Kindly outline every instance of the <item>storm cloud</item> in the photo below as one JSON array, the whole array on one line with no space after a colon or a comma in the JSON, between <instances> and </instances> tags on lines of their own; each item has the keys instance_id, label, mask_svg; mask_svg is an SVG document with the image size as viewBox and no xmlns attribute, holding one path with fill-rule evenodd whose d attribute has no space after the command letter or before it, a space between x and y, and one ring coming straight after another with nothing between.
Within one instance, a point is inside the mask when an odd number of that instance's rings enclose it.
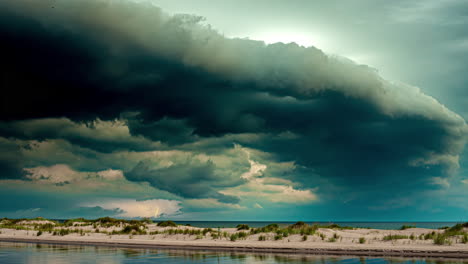
<instances>
[{"instance_id":1,"label":"storm cloud","mask_svg":"<svg viewBox=\"0 0 468 264\"><path fill-rule=\"evenodd\" d=\"M107 169L122 170L124 178L136 182L147 182L153 187L187 199L215 199L222 203L235 204L254 193L256 188L289 190L311 200L318 198L310 190L321 185L327 178L328 184L348 186L354 191L384 186L402 191L417 185L430 185L433 177L446 178L459 167L458 160L465 144L468 128L462 118L416 87L383 79L376 70L341 57L328 55L317 48L281 43L267 45L263 42L246 39L229 39L211 28L201 17L190 15L169 15L147 1L110 1L100 0L66 1L7 0L0 3L2 94L0 116L0 178L25 178L25 168L68 164L75 169L100 171ZM56 142L60 148L67 146L68 157L55 157L53 153L40 158L30 153L51 142ZM252 161L267 164L256 177L263 183L276 178L274 185L257 185L242 176L251 169ZM250 149L253 157L246 155L234 142ZM295 164L293 168L281 169L288 162Z\"/></svg>"}]
</instances>

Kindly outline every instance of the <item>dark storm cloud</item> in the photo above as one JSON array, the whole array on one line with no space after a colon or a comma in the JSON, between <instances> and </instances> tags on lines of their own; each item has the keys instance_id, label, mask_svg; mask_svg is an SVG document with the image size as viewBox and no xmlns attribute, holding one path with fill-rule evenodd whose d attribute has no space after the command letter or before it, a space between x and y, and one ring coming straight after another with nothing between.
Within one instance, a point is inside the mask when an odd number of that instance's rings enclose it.
<instances>
[{"instance_id":1,"label":"dark storm cloud","mask_svg":"<svg viewBox=\"0 0 468 264\"><path fill-rule=\"evenodd\" d=\"M38 119L0 122L0 135L7 137L14 137L24 139L32 139L40 141L50 139L63 139L68 141L73 144L87 148L90 148L102 152L110 152L120 150L128 150L143 151L155 149L162 145L157 142L153 142L140 136L133 137L124 122L116 120L107 121L97 120L90 122L74 122L65 118L44 118Z\"/></svg>"},{"instance_id":2,"label":"dark storm cloud","mask_svg":"<svg viewBox=\"0 0 468 264\"><path fill-rule=\"evenodd\" d=\"M212 187L219 180L214 172L215 168L214 164L210 162L202 163L192 161L190 164L179 164L177 165L155 170L151 168L143 162L138 163L132 170L126 173L127 179L134 181L147 181L152 185L180 196L188 198L215 198L224 203L236 203L240 201L237 197L229 196L219 193Z\"/></svg>"},{"instance_id":3,"label":"dark storm cloud","mask_svg":"<svg viewBox=\"0 0 468 264\"><path fill-rule=\"evenodd\" d=\"M240 133L267 133L288 135L292 137L268 138L248 143L247 146L274 153L279 161L293 161L326 178L359 186L381 184L401 187L410 178L419 184L429 177L443 175L458 166L458 156L465 143L467 129L464 120L415 87L389 82L380 78L374 69L341 58L328 56L316 48L304 48L294 44L276 44L267 46L261 42L242 39L227 39L200 23L200 18L193 16L168 16L149 4L120 1L54 1L12 0L1 2L0 21L2 64L2 102L0 116L4 121L0 127L3 136L32 139L63 138L75 144L105 152L126 148L133 150L146 139L160 141L176 148L183 143ZM209 163L199 164L190 163L154 170L142 161L126 171L126 178L135 181L148 181L153 185L185 197L216 198L224 202L236 202L235 198L221 195L213 186L218 179ZM121 141L113 143L112 136L102 148L103 138L81 137L75 132L57 135L63 128L35 130L30 126L19 126L16 120L65 117L78 122L122 118L133 136L145 136L138 142ZM300 173L293 177L310 186L315 186L309 173ZM51 127L44 119L37 126Z\"/></svg>"}]
</instances>

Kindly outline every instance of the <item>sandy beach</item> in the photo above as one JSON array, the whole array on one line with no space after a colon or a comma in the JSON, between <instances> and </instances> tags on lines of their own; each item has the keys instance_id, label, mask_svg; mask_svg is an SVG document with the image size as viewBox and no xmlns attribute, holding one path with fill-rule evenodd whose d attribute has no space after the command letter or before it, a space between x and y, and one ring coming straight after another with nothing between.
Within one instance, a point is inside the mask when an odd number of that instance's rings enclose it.
<instances>
[{"instance_id":1,"label":"sandy beach","mask_svg":"<svg viewBox=\"0 0 468 264\"><path fill-rule=\"evenodd\" d=\"M235 228L214 228L210 229L187 226L174 226L162 227L154 223L139 224L123 223L73 222L65 226L52 221L42 220L21 221L9 226L7 220L3 220L0 231L0 241L7 242L18 242L68 244L126 247L139 248L162 248L208 250L263 252L335 255L378 256L446 257L461 258L468 258L468 245L461 235L444 237L444 244L436 244L437 237L447 233L447 230L438 230L419 228L408 228L404 230L385 230L335 227L329 228L305 226L299 227L281 227L274 230L251 229L239 230ZM464 228L456 234L464 234L468 228Z\"/></svg>"}]
</instances>

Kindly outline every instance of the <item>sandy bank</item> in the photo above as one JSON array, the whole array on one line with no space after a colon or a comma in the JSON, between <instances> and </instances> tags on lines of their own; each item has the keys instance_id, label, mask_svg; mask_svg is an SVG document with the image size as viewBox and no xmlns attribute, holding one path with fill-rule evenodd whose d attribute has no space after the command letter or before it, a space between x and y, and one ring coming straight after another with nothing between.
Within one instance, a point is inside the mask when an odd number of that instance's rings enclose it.
<instances>
[{"instance_id":1,"label":"sandy bank","mask_svg":"<svg viewBox=\"0 0 468 264\"><path fill-rule=\"evenodd\" d=\"M468 258L468 224L460 224L444 230L405 227L400 230L387 230L341 227L336 225L322 226L315 225L311 226L301 222L288 226L270 225L260 228L251 228L246 225L240 225L239 230L235 228L202 228L178 225L172 222L160 223L155 223L133 220L129 221L106 218L95 220L71 220L64 223L47 223L34 220L12 220L4 219L0 227L0 241L9 242L19 242L105 246L135 248L160 248L229 251L259 252L268 253L287 253L333 255L377 256L433 257Z\"/></svg>"},{"instance_id":2,"label":"sandy bank","mask_svg":"<svg viewBox=\"0 0 468 264\"><path fill-rule=\"evenodd\" d=\"M401 231L363 229L339 231L343 239L333 243L320 240L301 241L299 235L293 235L286 239L277 241L273 240L261 241L254 237L249 237L244 240L231 241L220 239L215 240L208 238L197 239L182 235L137 235L133 236L123 235L108 235L97 233L88 233L84 235L76 234L71 234L64 236L55 236L48 234L37 236L35 231L1 229L0 241L9 242L41 243L79 245L104 246L132 248L153 248L220 251L254 252L271 253L286 253L332 255L371 256L431 257L462 258L468 258L468 244L437 245L421 242L417 243L413 241L395 241L387 242L370 239L369 234L374 236L388 233L405 232ZM352 243L348 236L357 234L361 236L367 234L369 240L364 244ZM428 231L422 229L412 230L412 233Z\"/></svg>"}]
</instances>

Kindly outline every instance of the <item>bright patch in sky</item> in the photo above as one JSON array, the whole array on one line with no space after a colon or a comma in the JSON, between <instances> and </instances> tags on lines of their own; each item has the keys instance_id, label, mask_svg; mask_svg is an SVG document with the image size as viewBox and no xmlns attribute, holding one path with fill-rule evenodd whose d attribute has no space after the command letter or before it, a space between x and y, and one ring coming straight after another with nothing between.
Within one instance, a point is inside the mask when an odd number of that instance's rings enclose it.
<instances>
[{"instance_id":1,"label":"bright patch in sky","mask_svg":"<svg viewBox=\"0 0 468 264\"><path fill-rule=\"evenodd\" d=\"M320 41L318 36L314 36L310 33L292 32L293 31L287 32L277 32L268 32L260 33L257 35L252 37L252 39L264 41L267 44L271 44L281 42L286 44L294 42L301 46L308 47L313 46L322 49L325 47L323 41Z\"/></svg>"}]
</instances>

